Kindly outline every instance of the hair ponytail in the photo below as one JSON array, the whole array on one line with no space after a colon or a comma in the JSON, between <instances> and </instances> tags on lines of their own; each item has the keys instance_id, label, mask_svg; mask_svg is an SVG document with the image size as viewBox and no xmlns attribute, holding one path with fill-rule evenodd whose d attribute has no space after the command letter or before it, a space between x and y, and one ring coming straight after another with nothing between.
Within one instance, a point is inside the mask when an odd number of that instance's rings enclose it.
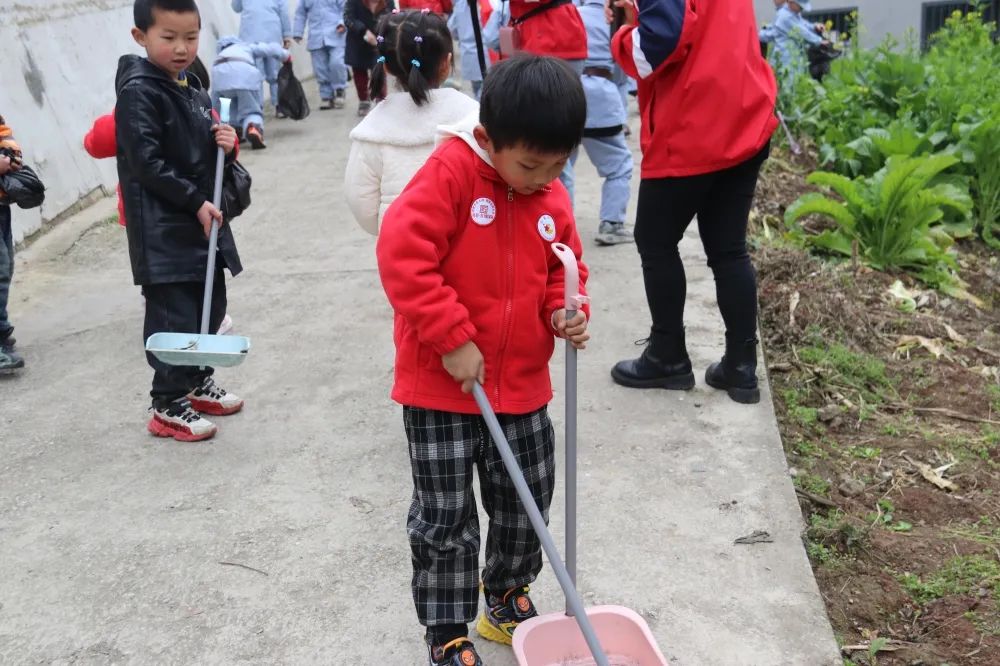
<instances>
[{"instance_id":1,"label":"hair ponytail","mask_svg":"<svg viewBox=\"0 0 1000 666\"><path fill-rule=\"evenodd\" d=\"M442 66L453 52L452 36L444 18L437 14L423 10L410 12L399 26L396 47L397 64L405 74L405 80L412 99L416 105L421 106L429 100L430 91L439 86Z\"/></svg>"},{"instance_id":2,"label":"hair ponytail","mask_svg":"<svg viewBox=\"0 0 1000 666\"><path fill-rule=\"evenodd\" d=\"M406 90L406 75L400 68L396 52L397 32L400 25L406 18L406 14L395 11L381 17L376 28L377 49L378 58L370 73L369 82L369 89L370 99L375 100L381 98L386 87L386 70L396 78L400 87Z\"/></svg>"}]
</instances>

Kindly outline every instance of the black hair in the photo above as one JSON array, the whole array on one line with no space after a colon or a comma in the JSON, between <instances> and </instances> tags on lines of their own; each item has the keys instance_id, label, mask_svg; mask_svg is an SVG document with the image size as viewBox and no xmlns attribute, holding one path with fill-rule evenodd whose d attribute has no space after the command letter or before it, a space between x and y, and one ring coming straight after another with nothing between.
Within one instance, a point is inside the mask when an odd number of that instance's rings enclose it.
<instances>
[{"instance_id":1,"label":"black hair","mask_svg":"<svg viewBox=\"0 0 1000 666\"><path fill-rule=\"evenodd\" d=\"M157 10L182 13L191 12L198 14L200 24L200 13L195 0L135 0L133 10L135 27L144 32L154 25L153 10Z\"/></svg>"},{"instance_id":2,"label":"black hair","mask_svg":"<svg viewBox=\"0 0 1000 666\"><path fill-rule=\"evenodd\" d=\"M422 10L409 12L398 30L396 53L399 65L406 75L407 88L415 104L422 105L428 101L430 90L442 84L438 79L442 65L453 52L453 42L451 33L444 18L436 13Z\"/></svg>"},{"instance_id":3,"label":"black hair","mask_svg":"<svg viewBox=\"0 0 1000 666\"><path fill-rule=\"evenodd\" d=\"M379 57L370 74L369 81L369 89L370 99L376 100L382 96L386 86L386 70L396 78L400 87L406 91L406 76L399 64L396 53L397 32L400 24L405 20L407 12L394 12L381 16L376 27L377 42L376 47Z\"/></svg>"},{"instance_id":4,"label":"black hair","mask_svg":"<svg viewBox=\"0 0 1000 666\"><path fill-rule=\"evenodd\" d=\"M556 58L520 55L502 61L490 69L484 81L480 105L480 121L497 151L520 144L527 148L547 153L570 153L581 143L586 119L586 101L580 78L566 63Z\"/></svg>"}]
</instances>

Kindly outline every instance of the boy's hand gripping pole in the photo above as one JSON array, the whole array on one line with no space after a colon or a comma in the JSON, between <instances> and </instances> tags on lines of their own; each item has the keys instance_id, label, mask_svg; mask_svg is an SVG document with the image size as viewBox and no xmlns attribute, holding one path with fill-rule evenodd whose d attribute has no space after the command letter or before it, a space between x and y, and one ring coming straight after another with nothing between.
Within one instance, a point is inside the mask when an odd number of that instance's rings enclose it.
<instances>
[{"instance_id":1,"label":"boy's hand gripping pole","mask_svg":"<svg viewBox=\"0 0 1000 666\"><path fill-rule=\"evenodd\" d=\"M209 327L214 283L219 224L218 220L213 219L209 240L204 296L200 331L201 335L207 335ZM225 150L220 146L217 151L213 199L213 204L216 208L221 210L222 191L225 161ZM220 98L220 123L228 123L230 118L230 108L231 100L227 98Z\"/></svg>"},{"instance_id":2,"label":"boy's hand gripping pole","mask_svg":"<svg viewBox=\"0 0 1000 666\"><path fill-rule=\"evenodd\" d=\"M572 584L576 586L577 544L577 350L567 338L565 345L566 349L565 391L565 461L566 471L565 536L566 542L565 549L566 565ZM579 293L579 270L576 256L569 247L561 243L554 243L550 246L564 266L565 312L566 321L571 320L589 299ZM566 614L572 616L574 612L567 595Z\"/></svg>"}]
</instances>

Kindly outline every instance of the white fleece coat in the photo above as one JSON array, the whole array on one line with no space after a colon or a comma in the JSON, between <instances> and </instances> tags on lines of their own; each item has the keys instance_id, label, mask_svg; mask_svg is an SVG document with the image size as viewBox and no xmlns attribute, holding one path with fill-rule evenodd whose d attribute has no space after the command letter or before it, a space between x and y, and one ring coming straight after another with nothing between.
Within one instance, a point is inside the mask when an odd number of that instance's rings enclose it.
<instances>
[{"instance_id":1,"label":"white fleece coat","mask_svg":"<svg viewBox=\"0 0 1000 666\"><path fill-rule=\"evenodd\" d=\"M345 190L348 204L360 227L376 236L383 214L434 150L439 126L454 124L478 111L478 103L463 93L449 87L430 91L428 104L418 107L407 93L397 92L391 94L374 108L351 132L352 144L345 175Z\"/></svg>"}]
</instances>

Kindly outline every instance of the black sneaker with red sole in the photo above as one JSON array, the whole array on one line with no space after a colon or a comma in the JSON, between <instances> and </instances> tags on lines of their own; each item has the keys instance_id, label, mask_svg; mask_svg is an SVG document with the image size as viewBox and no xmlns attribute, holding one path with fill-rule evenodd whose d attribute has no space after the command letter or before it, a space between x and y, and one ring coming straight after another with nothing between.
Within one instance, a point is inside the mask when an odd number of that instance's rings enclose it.
<instances>
[{"instance_id":1,"label":"black sneaker with red sole","mask_svg":"<svg viewBox=\"0 0 1000 666\"><path fill-rule=\"evenodd\" d=\"M428 666L483 666L483 663L477 652L473 643L464 637L452 641L441 646L435 646L428 644L429 658Z\"/></svg>"}]
</instances>

